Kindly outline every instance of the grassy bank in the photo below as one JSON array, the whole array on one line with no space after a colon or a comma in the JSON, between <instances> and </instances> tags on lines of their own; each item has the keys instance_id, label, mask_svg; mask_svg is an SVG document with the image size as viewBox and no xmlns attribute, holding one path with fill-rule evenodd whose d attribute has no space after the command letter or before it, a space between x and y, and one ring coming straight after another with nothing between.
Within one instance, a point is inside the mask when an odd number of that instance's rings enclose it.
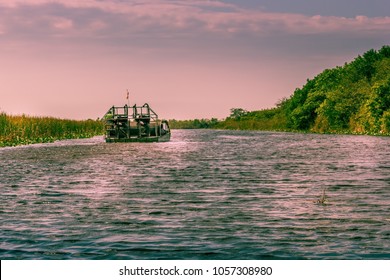
<instances>
[{"instance_id":1,"label":"grassy bank","mask_svg":"<svg viewBox=\"0 0 390 280\"><path fill-rule=\"evenodd\" d=\"M0 113L0 147L22 145L36 143L52 142L56 140L79 138L87 138L97 135L101 135L104 133L103 124L99 121L88 120L84 121L68 120L49 117L44 117L16 116L8 115L5 113Z\"/></svg>"}]
</instances>

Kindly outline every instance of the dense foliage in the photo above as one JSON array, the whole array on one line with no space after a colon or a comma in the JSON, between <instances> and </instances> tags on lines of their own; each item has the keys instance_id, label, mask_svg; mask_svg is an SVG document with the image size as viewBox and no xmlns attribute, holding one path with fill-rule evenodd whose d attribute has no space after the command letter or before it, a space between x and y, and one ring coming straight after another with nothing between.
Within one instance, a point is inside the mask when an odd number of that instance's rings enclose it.
<instances>
[{"instance_id":1,"label":"dense foliage","mask_svg":"<svg viewBox=\"0 0 390 280\"><path fill-rule=\"evenodd\" d=\"M301 88L296 89L290 97L280 101L276 108L251 112L238 108L231 109L231 115L225 121L218 123L215 127L233 129L287 130L294 131L308 131L324 133L347 133L370 134L390 134L390 46L384 46L379 51L371 50L353 60L342 67L337 67L333 69L327 69L311 80L307 80L306 84Z\"/></svg>"},{"instance_id":2,"label":"dense foliage","mask_svg":"<svg viewBox=\"0 0 390 280\"><path fill-rule=\"evenodd\" d=\"M288 117L287 127L302 130L312 130L318 132L344 132L377 134L378 133L390 133L389 119L390 113L390 46L385 46L378 51L370 50L362 56L358 56L354 61L341 67L326 70L312 80L308 80L302 89L297 89L291 97L285 102L283 107Z\"/></svg>"},{"instance_id":3,"label":"dense foliage","mask_svg":"<svg viewBox=\"0 0 390 280\"><path fill-rule=\"evenodd\" d=\"M103 122L90 120L82 121L68 120L46 117L29 117L24 115L20 116L11 116L4 113L0 113L0 147L5 146L11 146L35 143L51 142L62 139L81 138L91 137L96 135L100 135L104 134Z\"/></svg>"},{"instance_id":4,"label":"dense foliage","mask_svg":"<svg viewBox=\"0 0 390 280\"><path fill-rule=\"evenodd\" d=\"M227 129L244 130L286 130L286 124L287 122L285 114L281 107L275 108L249 112L239 108L235 108L231 109L231 115L223 121L218 123L215 128Z\"/></svg>"},{"instance_id":5,"label":"dense foliage","mask_svg":"<svg viewBox=\"0 0 390 280\"><path fill-rule=\"evenodd\" d=\"M178 120L172 119L174 120L169 120L170 127L174 129L200 129L211 128L215 128L218 123L218 121L215 117L211 119L203 119L183 120Z\"/></svg>"}]
</instances>

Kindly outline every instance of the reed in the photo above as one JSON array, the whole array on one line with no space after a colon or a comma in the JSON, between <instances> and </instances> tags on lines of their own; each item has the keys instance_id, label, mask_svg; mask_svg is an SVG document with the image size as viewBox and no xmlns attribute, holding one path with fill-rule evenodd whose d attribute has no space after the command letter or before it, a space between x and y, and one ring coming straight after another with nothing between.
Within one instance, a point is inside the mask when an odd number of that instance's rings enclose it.
<instances>
[{"instance_id":1,"label":"reed","mask_svg":"<svg viewBox=\"0 0 390 280\"><path fill-rule=\"evenodd\" d=\"M104 134L104 128L102 122L90 120L81 121L73 120L61 119L50 117L33 117L24 115L18 116L7 115L3 111L0 115L0 147L22 145L38 143L52 142L56 140L79 138L86 138Z\"/></svg>"}]
</instances>

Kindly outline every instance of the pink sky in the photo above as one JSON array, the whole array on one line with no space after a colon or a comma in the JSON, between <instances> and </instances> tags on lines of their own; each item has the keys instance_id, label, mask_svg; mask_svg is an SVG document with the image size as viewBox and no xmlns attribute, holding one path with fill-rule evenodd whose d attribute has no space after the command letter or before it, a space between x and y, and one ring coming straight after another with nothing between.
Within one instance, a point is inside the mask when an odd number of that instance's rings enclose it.
<instances>
[{"instance_id":1,"label":"pink sky","mask_svg":"<svg viewBox=\"0 0 390 280\"><path fill-rule=\"evenodd\" d=\"M0 110L12 114L24 114L77 119L96 118L102 116L111 105L125 105L126 88L130 91L130 102L140 104L147 102L165 119L223 118L229 115L231 108L238 107L248 110L255 110L272 107L281 98L290 96L294 90L326 68L342 65L371 48L379 49L383 44L389 44L390 32L390 17L361 15L347 16L319 14L271 11L261 5L255 8L242 5L240 1L207 1L203 0L175 1L162 0L146 1L106 1L90 0L86 1L66 0L59 1L39 0L10 0L0 4Z\"/></svg>"}]
</instances>

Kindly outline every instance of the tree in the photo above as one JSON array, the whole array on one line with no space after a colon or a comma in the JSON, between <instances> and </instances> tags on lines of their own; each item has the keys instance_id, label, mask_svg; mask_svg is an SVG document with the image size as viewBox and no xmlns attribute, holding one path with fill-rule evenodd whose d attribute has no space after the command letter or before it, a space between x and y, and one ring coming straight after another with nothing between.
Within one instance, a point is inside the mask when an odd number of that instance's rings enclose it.
<instances>
[{"instance_id":1,"label":"tree","mask_svg":"<svg viewBox=\"0 0 390 280\"><path fill-rule=\"evenodd\" d=\"M245 110L241 108L233 108L229 111L231 111L231 113L229 117L234 119L238 120L242 117L245 116L248 112Z\"/></svg>"}]
</instances>

